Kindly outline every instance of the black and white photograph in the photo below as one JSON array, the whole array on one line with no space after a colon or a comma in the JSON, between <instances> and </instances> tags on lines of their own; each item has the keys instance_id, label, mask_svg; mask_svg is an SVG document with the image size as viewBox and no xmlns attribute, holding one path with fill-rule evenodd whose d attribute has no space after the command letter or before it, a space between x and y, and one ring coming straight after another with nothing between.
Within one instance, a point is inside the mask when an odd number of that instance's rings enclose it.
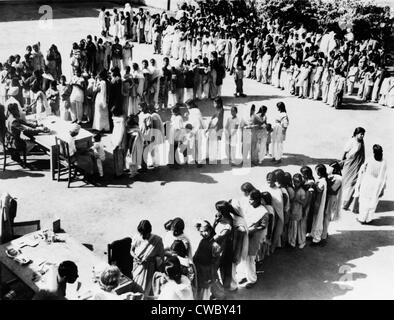
<instances>
[{"instance_id":1,"label":"black and white photograph","mask_svg":"<svg viewBox=\"0 0 394 320\"><path fill-rule=\"evenodd\" d=\"M146 313L158 320L168 315L185 318L209 315L230 315L238 318L247 311L243 301L275 300L394 300L394 173L390 168L394 161L394 0L137 0L133 1L21 0L0 0L0 300L129 300L129 307L149 305ZM189 310L185 301L200 301Z\"/></svg>"}]
</instances>

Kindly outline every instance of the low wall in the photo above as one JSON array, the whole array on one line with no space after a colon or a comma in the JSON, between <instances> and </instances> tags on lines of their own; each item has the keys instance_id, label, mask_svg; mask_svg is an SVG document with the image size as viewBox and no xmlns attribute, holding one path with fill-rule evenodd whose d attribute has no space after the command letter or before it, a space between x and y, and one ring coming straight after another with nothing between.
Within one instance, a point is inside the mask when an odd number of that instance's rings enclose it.
<instances>
[{"instance_id":1,"label":"low wall","mask_svg":"<svg viewBox=\"0 0 394 320\"><path fill-rule=\"evenodd\" d=\"M168 4L170 4L170 10L174 10L174 11L178 9L178 4L182 4L185 2L189 3L192 1L188 0L140 0L136 0L132 2L134 3L138 3L142 5L145 5L150 7L154 7L166 10L168 9Z\"/></svg>"}]
</instances>

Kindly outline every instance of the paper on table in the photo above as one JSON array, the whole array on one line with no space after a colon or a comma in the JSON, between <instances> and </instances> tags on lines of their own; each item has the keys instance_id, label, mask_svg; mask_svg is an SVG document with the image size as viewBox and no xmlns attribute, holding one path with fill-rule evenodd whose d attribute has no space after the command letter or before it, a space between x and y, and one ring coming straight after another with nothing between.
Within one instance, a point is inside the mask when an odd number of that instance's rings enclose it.
<instances>
[{"instance_id":1,"label":"paper on table","mask_svg":"<svg viewBox=\"0 0 394 320\"><path fill-rule=\"evenodd\" d=\"M35 247L36 246L39 244L39 241L35 239L31 238L27 238L23 239L23 240L19 242L19 247L21 248L25 246Z\"/></svg>"}]
</instances>

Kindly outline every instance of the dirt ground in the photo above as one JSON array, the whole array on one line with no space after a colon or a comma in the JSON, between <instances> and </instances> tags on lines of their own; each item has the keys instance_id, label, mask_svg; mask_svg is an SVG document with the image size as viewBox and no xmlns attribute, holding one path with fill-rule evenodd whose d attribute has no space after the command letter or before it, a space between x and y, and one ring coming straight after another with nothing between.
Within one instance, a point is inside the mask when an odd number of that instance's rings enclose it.
<instances>
[{"instance_id":1,"label":"dirt ground","mask_svg":"<svg viewBox=\"0 0 394 320\"><path fill-rule=\"evenodd\" d=\"M96 253L105 260L107 243L135 233L138 222L142 219L148 219L152 222L154 234L164 235L163 225L168 219L178 216L184 218L187 232L195 249L200 237L192 225L195 218L214 219L214 202L240 196L240 185L246 180L263 189L266 174L274 169L270 161L266 160L262 166L249 169L234 169L226 165L207 165L201 168L192 167L175 170L163 168L143 174L135 182L127 178L112 180L107 173L106 187L85 186L79 183L69 190L65 182L53 182L50 177L48 160L40 159L34 163L38 170L24 170L18 166L9 166L5 172L0 172L0 193L6 191L18 199L18 210L17 221L40 219L44 228L57 218L61 218L62 228L84 243L92 244ZM378 208L378 218L373 225L363 226L357 223L353 214L344 211L341 220L330 225L328 244L322 248L307 247L303 249L282 249L266 259L259 268L259 284L250 290L242 289L229 298L242 299L393 299L394 269L394 211L393 172L389 169L389 177L385 194ZM238 106L240 116L246 117L252 104L268 106L268 119L272 115L278 100L286 104L290 120L282 169L295 174L303 164L313 166L341 158L345 143L350 138L355 127L361 126L366 129L365 143L367 156L372 156L372 145L376 143L383 145L385 159L389 166L394 163L393 136L393 110L374 104L361 104L356 98L346 99L344 109L335 110L318 101L302 100L287 95L281 90L249 80L245 80L246 99L233 98L234 86L233 79L228 74L224 83L223 92L227 117L231 106ZM40 29L38 6L0 6L0 62L11 54L22 53L27 45L40 41L44 53L53 42L58 46L64 61L64 73L69 77L69 54L72 43L89 34L96 35L98 28L98 8L93 8L91 4L82 4L77 8L73 5L53 5L54 20L51 29ZM135 60L139 62L144 58L154 56L152 47L138 44L134 51ZM212 102L208 101L199 104L205 117L212 115ZM160 63L161 57L155 56Z\"/></svg>"}]
</instances>

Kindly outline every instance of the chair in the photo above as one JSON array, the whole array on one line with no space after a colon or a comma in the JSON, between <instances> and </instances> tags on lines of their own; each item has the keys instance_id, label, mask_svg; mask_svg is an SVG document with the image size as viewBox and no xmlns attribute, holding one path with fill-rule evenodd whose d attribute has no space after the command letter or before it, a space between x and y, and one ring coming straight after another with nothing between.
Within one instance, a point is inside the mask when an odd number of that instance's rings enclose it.
<instances>
[{"instance_id":1,"label":"chair","mask_svg":"<svg viewBox=\"0 0 394 320\"><path fill-rule=\"evenodd\" d=\"M52 224L52 228L54 233L64 233L64 231L61 227L61 220L59 219L57 220L55 220Z\"/></svg>"},{"instance_id":2,"label":"chair","mask_svg":"<svg viewBox=\"0 0 394 320\"><path fill-rule=\"evenodd\" d=\"M68 174L68 188L70 188L70 185L73 179L75 179L80 172L74 161L72 161L69 150L69 146L68 143L62 140L57 137L55 137L57 151L57 155L56 159L57 165L55 171L55 175L57 172L57 180L59 183L61 175Z\"/></svg>"},{"instance_id":3,"label":"chair","mask_svg":"<svg viewBox=\"0 0 394 320\"><path fill-rule=\"evenodd\" d=\"M108 245L108 264L112 265L116 265L125 276L132 278L133 262L133 258L130 253L132 240L132 239L128 237L123 239L115 241Z\"/></svg>"},{"instance_id":4,"label":"chair","mask_svg":"<svg viewBox=\"0 0 394 320\"><path fill-rule=\"evenodd\" d=\"M5 133L2 137L1 145L3 146L3 171L5 171L7 164L7 158L9 155L10 157L13 152L17 152L17 150L12 147L13 136L7 131L5 131ZM23 168L26 168L26 161L27 153L25 149L22 153L22 164L21 164Z\"/></svg>"},{"instance_id":5,"label":"chair","mask_svg":"<svg viewBox=\"0 0 394 320\"><path fill-rule=\"evenodd\" d=\"M137 284L132 280L129 280L124 283L119 285L118 287L114 289L114 292L118 295L122 295L126 293L132 293L132 299L130 300L143 300L144 296L143 292L143 288Z\"/></svg>"},{"instance_id":6,"label":"chair","mask_svg":"<svg viewBox=\"0 0 394 320\"><path fill-rule=\"evenodd\" d=\"M13 239L16 239L33 232L41 230L40 221L41 220L31 220L33 221L15 222L12 225Z\"/></svg>"}]
</instances>

